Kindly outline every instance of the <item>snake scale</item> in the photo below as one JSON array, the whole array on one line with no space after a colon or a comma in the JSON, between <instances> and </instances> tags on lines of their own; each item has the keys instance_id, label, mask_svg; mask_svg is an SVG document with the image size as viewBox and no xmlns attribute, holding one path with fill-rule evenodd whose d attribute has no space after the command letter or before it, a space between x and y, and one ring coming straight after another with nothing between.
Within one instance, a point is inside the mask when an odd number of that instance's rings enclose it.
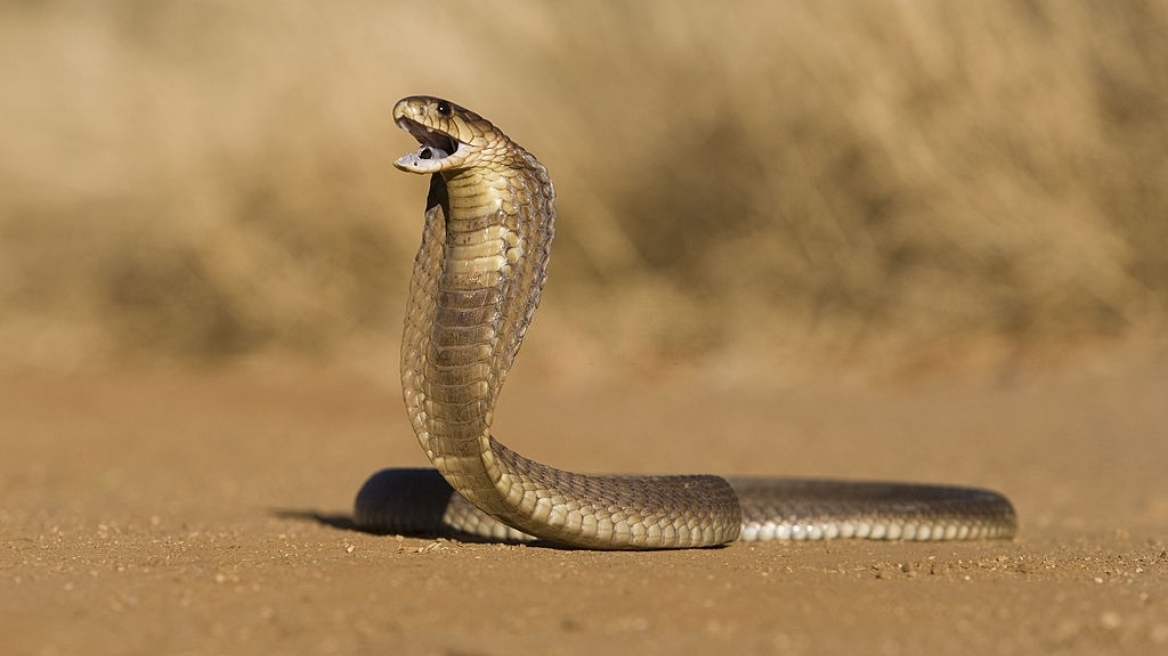
<instances>
[{"instance_id":1,"label":"snake scale","mask_svg":"<svg viewBox=\"0 0 1168 656\"><path fill-rule=\"evenodd\" d=\"M362 488L355 505L355 522L364 529L385 532L435 531L497 539L537 539L563 546L598 549L654 549L708 547L736 540L856 538L921 540L1011 537L1017 529L1011 502L996 492L966 487L770 478L727 479L708 475L662 476L587 475L564 471L527 459L498 442L490 432L496 400L535 312L545 282L555 219L555 192L547 170L535 157L478 114L437 97L415 96L400 100L393 109L394 122L418 141L421 148L396 160L398 170L431 176L423 233L410 284L401 357L403 395L412 427L435 469L385 470L374 475Z\"/></svg>"}]
</instances>

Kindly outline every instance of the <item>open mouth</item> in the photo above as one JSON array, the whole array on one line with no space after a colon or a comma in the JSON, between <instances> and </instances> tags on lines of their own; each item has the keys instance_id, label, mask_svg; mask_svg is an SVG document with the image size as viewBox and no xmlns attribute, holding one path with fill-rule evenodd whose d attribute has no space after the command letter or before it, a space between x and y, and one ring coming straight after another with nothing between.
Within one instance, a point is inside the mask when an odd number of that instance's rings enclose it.
<instances>
[{"instance_id":1,"label":"open mouth","mask_svg":"<svg viewBox=\"0 0 1168 656\"><path fill-rule=\"evenodd\" d=\"M405 117L397 119L397 125L402 129L410 133L422 146L418 150L407 154L398 159L396 163L399 167L411 170L420 170L431 169L441 160L447 158L458 150L461 143L449 135L435 130Z\"/></svg>"}]
</instances>

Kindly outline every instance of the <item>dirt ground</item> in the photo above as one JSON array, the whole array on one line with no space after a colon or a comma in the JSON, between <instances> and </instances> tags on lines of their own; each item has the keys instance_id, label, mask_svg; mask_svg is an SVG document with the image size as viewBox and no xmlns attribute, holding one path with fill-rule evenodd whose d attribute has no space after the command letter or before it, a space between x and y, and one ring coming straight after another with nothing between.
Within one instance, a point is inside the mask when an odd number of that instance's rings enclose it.
<instances>
[{"instance_id":1,"label":"dirt ground","mask_svg":"<svg viewBox=\"0 0 1168 656\"><path fill-rule=\"evenodd\" d=\"M392 380L307 367L251 366L210 373L168 370L62 376L11 375L0 381L0 651L7 654L313 654L346 653L483 655L625 653L1168 654L1168 372L1162 359L1128 358L1051 374L890 385L786 385L753 381L704 383L695 378L584 386L517 372L498 412L497 433L519 451L556 465L588 471L764 473L955 482L994 487L1012 496L1022 521L1020 535L1013 541L962 543L773 543L681 552L597 553L364 534L346 527L350 502L364 479L380 467L423 465Z\"/></svg>"}]
</instances>

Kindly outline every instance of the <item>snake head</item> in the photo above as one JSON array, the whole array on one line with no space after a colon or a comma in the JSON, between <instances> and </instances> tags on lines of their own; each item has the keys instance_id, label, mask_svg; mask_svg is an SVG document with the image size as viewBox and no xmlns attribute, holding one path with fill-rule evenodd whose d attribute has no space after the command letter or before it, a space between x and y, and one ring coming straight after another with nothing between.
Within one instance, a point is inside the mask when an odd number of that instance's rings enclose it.
<instances>
[{"instance_id":1,"label":"snake head","mask_svg":"<svg viewBox=\"0 0 1168 656\"><path fill-rule=\"evenodd\" d=\"M473 167L485 157L489 158L496 147L500 133L489 122L473 112L448 101L428 96L411 96L397 102L393 110L393 117L398 126L412 135L421 144L420 148L397 159L393 164L400 170L421 174L456 171Z\"/></svg>"}]
</instances>

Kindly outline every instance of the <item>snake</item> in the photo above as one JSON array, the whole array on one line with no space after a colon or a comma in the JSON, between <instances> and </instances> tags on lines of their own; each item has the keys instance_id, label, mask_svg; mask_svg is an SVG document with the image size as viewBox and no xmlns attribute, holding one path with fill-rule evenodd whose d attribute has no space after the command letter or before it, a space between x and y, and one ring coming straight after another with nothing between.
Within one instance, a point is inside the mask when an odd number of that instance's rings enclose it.
<instances>
[{"instance_id":1,"label":"snake","mask_svg":"<svg viewBox=\"0 0 1168 656\"><path fill-rule=\"evenodd\" d=\"M456 536L507 541L533 540L560 547L607 550L645 550L713 547L739 540L807 540L841 538L918 540L1010 538L1018 524L1012 503L999 492L973 487L840 480L754 477L728 478L712 475L592 475L561 470L524 457L497 440L491 430L496 401L537 308L546 280L556 217L554 185L546 167L483 116L449 101L429 96L409 96L396 103L391 114L397 126L415 138L420 147L393 162L398 170L430 177L421 240L410 279L401 350L401 385L409 422L433 469L386 469L373 475L358 492L353 522L364 530L388 533L448 532Z\"/></svg>"}]
</instances>

